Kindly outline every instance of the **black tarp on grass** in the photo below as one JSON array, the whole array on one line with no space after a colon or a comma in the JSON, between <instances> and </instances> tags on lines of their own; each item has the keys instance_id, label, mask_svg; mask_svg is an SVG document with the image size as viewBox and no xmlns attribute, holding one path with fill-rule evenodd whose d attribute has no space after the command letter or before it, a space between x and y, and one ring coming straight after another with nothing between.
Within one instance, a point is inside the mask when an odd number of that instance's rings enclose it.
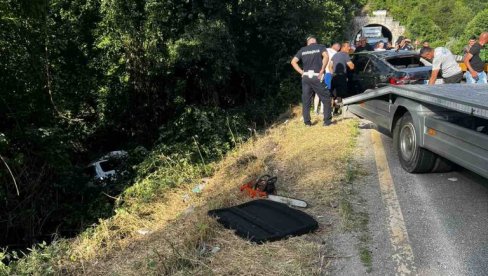
<instances>
[{"instance_id":1,"label":"black tarp on grass","mask_svg":"<svg viewBox=\"0 0 488 276\"><path fill-rule=\"evenodd\" d=\"M284 204L268 200L258 199L234 207L212 210L207 213L211 216L216 217L218 222L222 224L226 228L235 230L236 234L241 237L257 243L279 240L291 236L296 236L312 232L318 228L318 222L309 215L299 210L294 209Z\"/></svg>"}]
</instances>

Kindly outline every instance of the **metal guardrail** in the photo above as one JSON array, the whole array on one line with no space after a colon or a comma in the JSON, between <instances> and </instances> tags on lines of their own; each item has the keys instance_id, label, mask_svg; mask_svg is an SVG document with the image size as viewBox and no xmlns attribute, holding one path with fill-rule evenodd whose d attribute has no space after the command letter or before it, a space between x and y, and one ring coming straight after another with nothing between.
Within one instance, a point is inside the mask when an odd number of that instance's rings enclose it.
<instances>
[{"instance_id":1,"label":"metal guardrail","mask_svg":"<svg viewBox=\"0 0 488 276\"><path fill-rule=\"evenodd\" d=\"M418 85L396 86L390 86L365 92L361 94L350 97L343 100L344 105L359 103L381 96L391 94L397 95L424 103L445 108L481 118L488 119L488 85L480 84L443 84L441 85Z\"/></svg>"}]
</instances>

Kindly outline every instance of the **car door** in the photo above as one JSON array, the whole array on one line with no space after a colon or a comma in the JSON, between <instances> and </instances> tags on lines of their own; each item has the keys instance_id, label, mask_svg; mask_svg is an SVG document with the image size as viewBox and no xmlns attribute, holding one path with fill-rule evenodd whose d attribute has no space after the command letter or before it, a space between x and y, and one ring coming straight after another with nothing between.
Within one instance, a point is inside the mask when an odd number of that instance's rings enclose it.
<instances>
[{"instance_id":1,"label":"car door","mask_svg":"<svg viewBox=\"0 0 488 276\"><path fill-rule=\"evenodd\" d=\"M373 89L377 88L378 78L380 73L374 61L370 58L367 62L362 71L358 72L358 79L360 83L360 88L362 92L363 92L368 89Z\"/></svg>"},{"instance_id":2,"label":"car door","mask_svg":"<svg viewBox=\"0 0 488 276\"><path fill-rule=\"evenodd\" d=\"M364 86L364 76L363 72L365 68L368 64L370 60L369 56L360 54L361 55L357 55L353 56L352 62L353 62L355 67L354 69L348 77L348 87L349 93L350 95L354 95L362 93L366 90Z\"/></svg>"},{"instance_id":3,"label":"car door","mask_svg":"<svg viewBox=\"0 0 488 276\"><path fill-rule=\"evenodd\" d=\"M355 79L357 87L362 93L369 89L375 89L386 85L384 78L386 77L386 73L381 66L381 61L377 60L373 57L369 57L361 71L355 72ZM376 122L379 127L386 128L389 122L385 119L389 117L389 101L385 98L379 98L377 99L371 99L361 103L350 106L350 110L355 114L372 121Z\"/></svg>"}]
</instances>

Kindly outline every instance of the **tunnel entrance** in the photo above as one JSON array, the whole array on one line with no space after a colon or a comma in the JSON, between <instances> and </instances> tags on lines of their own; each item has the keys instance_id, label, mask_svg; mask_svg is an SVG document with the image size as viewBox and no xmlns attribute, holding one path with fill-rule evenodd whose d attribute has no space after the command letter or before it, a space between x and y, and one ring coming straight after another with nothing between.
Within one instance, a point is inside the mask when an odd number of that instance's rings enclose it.
<instances>
[{"instance_id":1,"label":"tunnel entrance","mask_svg":"<svg viewBox=\"0 0 488 276\"><path fill-rule=\"evenodd\" d=\"M364 34L362 29L357 32L355 36L354 41L358 41L361 37L367 37L368 39L368 44L372 44L372 45L379 41L388 42L388 41L393 42L393 36L391 31L386 27L380 24L369 24L367 25L363 26L367 28L370 27L376 27L381 28L381 33L372 37L367 34Z\"/></svg>"},{"instance_id":2,"label":"tunnel entrance","mask_svg":"<svg viewBox=\"0 0 488 276\"><path fill-rule=\"evenodd\" d=\"M366 27L378 27L382 28L377 32L377 37L385 37L382 39L393 42L397 40L399 36L404 35L405 29L402 25L392 17L388 15L387 10L378 10L372 12L372 14L357 16L352 20L350 28L346 29L345 36L353 42L357 41L361 37L363 28ZM372 39L368 39L371 44Z\"/></svg>"}]
</instances>

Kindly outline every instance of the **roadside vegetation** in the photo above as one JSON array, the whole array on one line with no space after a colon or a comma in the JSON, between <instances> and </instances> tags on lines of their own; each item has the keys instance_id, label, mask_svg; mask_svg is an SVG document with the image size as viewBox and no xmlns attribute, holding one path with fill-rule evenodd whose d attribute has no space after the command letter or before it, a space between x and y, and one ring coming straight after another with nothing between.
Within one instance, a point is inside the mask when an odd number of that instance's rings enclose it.
<instances>
[{"instance_id":1,"label":"roadside vegetation","mask_svg":"<svg viewBox=\"0 0 488 276\"><path fill-rule=\"evenodd\" d=\"M368 7L370 11L381 9L388 10L395 19L400 21L407 29L407 36L413 39L417 39L421 41L426 40L436 47L441 46L446 46L450 48L454 54L461 54L463 47L467 45L468 41L471 36L479 36L486 28L488 24L488 3L485 1L478 1L474 6L472 1L462 0L441 0L433 2L418 0L402 1L404 0L370 0ZM488 52L485 59L488 60Z\"/></svg>"},{"instance_id":2,"label":"roadside vegetation","mask_svg":"<svg viewBox=\"0 0 488 276\"><path fill-rule=\"evenodd\" d=\"M266 128L276 117L299 99L299 80L289 65L290 58L303 44L307 33L315 33L323 43L342 38L342 30L348 20L362 4L360 0L336 1L215 1L37 0L1 0L0 8L0 246L9 252L0 256L4 263L16 262L32 245L46 246L54 239L75 237L96 223L122 236L127 234L115 226L106 226L104 218L133 215L125 211L126 206L163 198L172 189L213 173L213 164L260 129ZM90 162L112 150L125 150L129 152L126 174L113 185L90 187L86 185L89 179L83 172ZM55 246L42 252L53 252Z\"/></svg>"},{"instance_id":3,"label":"roadside vegetation","mask_svg":"<svg viewBox=\"0 0 488 276\"><path fill-rule=\"evenodd\" d=\"M223 275L235 274L244 275L318 275L326 272L335 253L325 246L325 241L331 232L342 227L338 205L344 185L349 181L348 163L355 148L355 141L357 134L357 121L353 119L339 119L338 124L327 128L317 125L310 128L304 128L298 107L282 115L279 121L263 132L254 134L248 142L239 142L235 149L226 154L222 161L196 166L178 162L174 158L157 151L146 158L141 167L146 173L131 187L118 197L114 216L103 220L74 239L54 241L50 246L37 245L29 255L2 268L5 273L22 275L26 274L43 275L49 274L128 275L206 275L210 274ZM240 185L264 173L278 176L277 194L303 199L311 206L304 210L319 221L320 229L315 233L261 245L249 243L220 226L206 214L208 210L242 203L251 199L239 191ZM152 183L163 183L171 179L181 182L157 188Z\"/></svg>"}]
</instances>

